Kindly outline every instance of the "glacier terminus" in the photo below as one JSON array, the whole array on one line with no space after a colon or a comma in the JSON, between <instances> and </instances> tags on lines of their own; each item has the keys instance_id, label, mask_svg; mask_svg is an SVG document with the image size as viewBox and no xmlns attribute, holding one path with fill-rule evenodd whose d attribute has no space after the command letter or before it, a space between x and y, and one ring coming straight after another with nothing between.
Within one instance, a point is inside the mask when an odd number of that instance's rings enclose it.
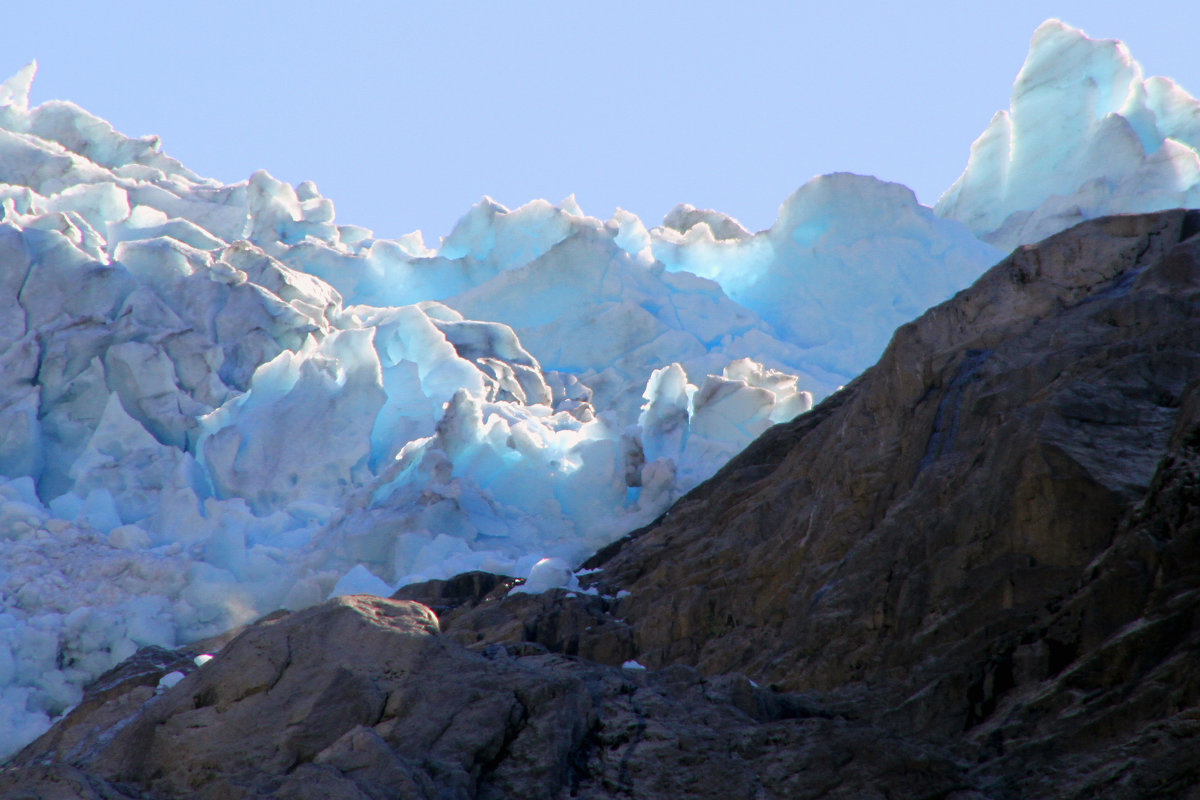
<instances>
[{"instance_id":1,"label":"glacier terminus","mask_svg":"<svg viewBox=\"0 0 1200 800\"><path fill-rule=\"evenodd\" d=\"M131 138L69 101L29 105L33 63L0 85L0 759L32 740L82 697L82 687L144 645L171 647L225 631L281 607L299 609L350 592L387 595L406 584L477 569L529 579L524 591L579 586L573 571L590 553L656 518L770 426L806 412L877 359L897 327L965 287L1009 251L1095 216L1200 205L1200 103L1166 78L1146 78L1125 48L1051 20L1038 27L1011 99L971 147L965 171L931 209L900 184L843 172L813 178L784 200L772 227L753 233L727 215L681 203L655 228L621 209L607 220L586 215L572 197L509 209L484 197L433 247L418 232L390 240L336 218L333 204L309 181L293 187L261 171L234 185L203 178L164 153L156 137Z\"/></svg>"}]
</instances>

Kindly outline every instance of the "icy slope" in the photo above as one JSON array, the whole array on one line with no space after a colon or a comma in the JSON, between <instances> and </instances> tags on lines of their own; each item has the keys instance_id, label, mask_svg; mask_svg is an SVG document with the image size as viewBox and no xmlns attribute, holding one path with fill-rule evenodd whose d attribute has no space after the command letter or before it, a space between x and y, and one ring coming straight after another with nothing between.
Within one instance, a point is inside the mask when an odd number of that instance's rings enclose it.
<instances>
[{"instance_id":1,"label":"icy slope","mask_svg":"<svg viewBox=\"0 0 1200 800\"><path fill-rule=\"evenodd\" d=\"M731 231L729 225L697 218L685 207L678 208L663 227L651 231L653 255L670 270L688 271L717 281L731 298L761 316L786 340L804 348L804 367L850 378L875 362L897 326L926 310L935 296L948 297L979 275L978 264L995 262L1003 254L967 235L960 224L937 218L930 209L920 205L907 187L845 172L813 178L782 203L778 220L769 230L750 236Z\"/></svg>"},{"instance_id":2,"label":"icy slope","mask_svg":"<svg viewBox=\"0 0 1200 800\"><path fill-rule=\"evenodd\" d=\"M1138 212L1200 206L1200 103L1165 77L1143 78L1141 69L1120 41L1094 40L1055 19L1042 23L1033 36L1028 57L1014 84L1010 110L998 112L974 145L965 171L936 204L937 215L967 224L982 239L1006 250L1023 243L1032 243L1086 219L1119 212Z\"/></svg>"},{"instance_id":3,"label":"icy slope","mask_svg":"<svg viewBox=\"0 0 1200 800\"><path fill-rule=\"evenodd\" d=\"M211 634L281 606L299 607L345 591L389 592L404 582L477 568L533 577L540 586L571 579L564 567L655 516L770 425L805 410L873 359L897 324L969 282L999 255L957 224L937 219L902 187L852 175L816 179L785 203L775 227L754 237L720 214L679 207L653 231L625 211L604 222L584 215L571 198L556 206L540 200L511 211L485 199L434 249L416 233L391 242L335 220L333 205L310 182L292 188L262 171L233 186L201 178L161 152L155 138L131 139L69 102L28 107L32 65L0 87L0 754L25 743L79 697L80 687L143 645L167 645Z\"/></svg>"}]
</instances>

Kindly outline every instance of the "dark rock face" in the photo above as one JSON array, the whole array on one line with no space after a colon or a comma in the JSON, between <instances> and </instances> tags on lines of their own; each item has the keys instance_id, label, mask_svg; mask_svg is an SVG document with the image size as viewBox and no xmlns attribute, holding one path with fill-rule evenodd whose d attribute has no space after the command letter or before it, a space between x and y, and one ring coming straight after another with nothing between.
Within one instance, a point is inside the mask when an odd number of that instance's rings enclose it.
<instances>
[{"instance_id":1,"label":"dark rock face","mask_svg":"<svg viewBox=\"0 0 1200 800\"><path fill-rule=\"evenodd\" d=\"M418 601L435 610L448 637L465 646L477 648L499 643L520 649L522 653L554 652L611 665L620 665L634 657L633 629L624 621L614 616L615 599L554 590L539 594L507 594L521 580L477 572L460 574L449 580L433 580L400 588L391 599Z\"/></svg>"},{"instance_id":2,"label":"dark rock face","mask_svg":"<svg viewBox=\"0 0 1200 800\"><path fill-rule=\"evenodd\" d=\"M1200 432L1200 213L1173 213L1097 220L1015 253L958 296L898 331L880 363L810 414L769 431L713 479L674 507L664 522L590 565L604 567L602 588L631 591L617 611L633 628L637 657L649 666L688 662L708 674L738 670L788 689L819 690L895 730L945 744L965 758L988 760L977 772L989 796L1168 797L1200 784L1200 717L1196 688L1200 586L1195 458ZM1031 759L1046 773L1025 779Z\"/></svg>"},{"instance_id":3,"label":"dark rock face","mask_svg":"<svg viewBox=\"0 0 1200 800\"><path fill-rule=\"evenodd\" d=\"M1013 254L969 289L898 331L880 362L812 412L771 430L656 523L598 554L588 564L599 595L508 595L512 579L476 574L404 588L395 599L352 597L255 623L172 689L156 695L156 681L189 653L142 653L99 681L78 708L0 771L0 797L802 798L1200 798L1200 234L1200 212L1177 212L1096 220ZM635 658L651 670L619 668Z\"/></svg>"},{"instance_id":4,"label":"dark rock face","mask_svg":"<svg viewBox=\"0 0 1200 800\"><path fill-rule=\"evenodd\" d=\"M3 797L364 798L658 797L856 797L871 781L946 791L962 782L962 769L948 757L859 721L835 717L810 698L761 690L739 675L704 680L693 668L678 666L654 672L613 668L555 654L516 656L502 645L474 653L437 634L437 620L427 607L410 602L355 595L256 625L231 642L217 658L162 695L130 678L120 701L113 696L122 686L106 686L108 709L120 704L124 717L105 712L106 704L85 703L68 718L71 737L51 732L22 752L0 776Z\"/></svg>"}]
</instances>

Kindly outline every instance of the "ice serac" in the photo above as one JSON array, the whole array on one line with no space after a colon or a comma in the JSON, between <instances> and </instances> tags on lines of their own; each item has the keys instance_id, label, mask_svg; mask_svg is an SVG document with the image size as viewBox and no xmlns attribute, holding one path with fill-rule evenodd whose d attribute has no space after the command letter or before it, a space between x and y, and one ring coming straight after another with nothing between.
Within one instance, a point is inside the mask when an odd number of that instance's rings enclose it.
<instances>
[{"instance_id":1,"label":"ice serac","mask_svg":"<svg viewBox=\"0 0 1200 800\"><path fill-rule=\"evenodd\" d=\"M910 188L866 176L839 173L813 178L782 203L777 221L766 231L750 236L724 215L684 208L674 210L662 226L650 231L652 254L671 271L687 272L716 281L729 298L758 315L779 338L803 350L797 366L817 379L813 388L830 390L851 379L878 357L895 327L964 287L1002 254L977 240L962 224L939 218L918 203Z\"/></svg>"},{"instance_id":2,"label":"ice serac","mask_svg":"<svg viewBox=\"0 0 1200 800\"><path fill-rule=\"evenodd\" d=\"M804 373L805 353L774 333L767 323L726 296L718 284L690 274L669 272L657 263L646 264L620 246L611 226L583 225L535 259L447 299L446 303L472 317L488 316L512 326L522 342L547 370L574 375L592 390L592 403L598 410L615 409L623 420L637 416L647 375L667 362L679 362L696 381L711 373L717 374L733 359L750 356L776 369ZM815 386L805 385L822 393L834 388L827 381Z\"/></svg>"},{"instance_id":3,"label":"ice serac","mask_svg":"<svg viewBox=\"0 0 1200 800\"><path fill-rule=\"evenodd\" d=\"M434 247L417 232L390 241L336 220L334 205L309 181L292 186L261 171L230 185L202 178L162 152L155 137L131 138L71 103L28 104L32 64L0 88L0 753L19 745L79 698L82 687L139 646L166 646L210 636L279 607L302 608L346 592L386 592L404 584L479 570L531 579L528 587L575 586L571 570L589 553L650 522L768 428L810 409L878 356L897 325L966 286L1000 255L960 222L936 216L902 186L839 173L811 180L784 202L774 226L755 234L720 212L679 205L654 229L619 208L608 220L587 216L572 198L509 209L485 197ZM1195 114L1180 89L1145 83L1145 112L1121 112L1147 153L1156 133L1170 137L1147 158L1179 153ZM990 140L1025 142L1014 115L998 122ZM1100 140L1090 166L1111 149L1137 151L1118 131ZM978 163L1008 165L1008 150L997 144ZM1086 72L1095 59L1071 61Z\"/></svg>"},{"instance_id":4,"label":"ice serac","mask_svg":"<svg viewBox=\"0 0 1200 800\"><path fill-rule=\"evenodd\" d=\"M973 145L966 169L934 207L938 216L962 222L983 239L1005 250L1041 239L1083 220L1112 213L1149 211L1200 205L1200 104L1183 89L1162 76L1144 79L1141 68L1120 41L1092 39L1060 21L1050 20L1039 26L1032 39L1028 57L1014 84L1010 109L998 112Z\"/></svg>"},{"instance_id":5,"label":"ice serac","mask_svg":"<svg viewBox=\"0 0 1200 800\"><path fill-rule=\"evenodd\" d=\"M522 588L511 577L475 572L406 586L391 597L339 596L301 611L273 613L237 634L172 649L146 647L89 686L76 706L0 770L0 796L101 798L226 796L354 798L726 798L1012 800L1016 798L1191 799L1200 783L1200 502L1200 325L1200 210L1093 220L1004 260L966 290L899 330L879 363L807 415L773 428L660 518L589 560L586 571L550 556L534 563ZM641 423L682 431L687 414L747 395L712 382L692 393L680 367L655 372ZM469 401L455 397L455 417L438 427L448 453L472 448ZM339 580L334 593L380 591L379 578L360 565ZM744 363L731 370L771 386L778 376L753 376ZM89 630L87 615L73 616L67 630Z\"/></svg>"},{"instance_id":6,"label":"ice serac","mask_svg":"<svg viewBox=\"0 0 1200 800\"><path fill-rule=\"evenodd\" d=\"M344 330L331 333L319 343L311 335L297 351L286 350L256 371L247 391L201 419L202 434L196 447L220 498L243 497L259 516L298 501L334 506L356 480L355 471L367 471L372 425L385 400L379 360L372 344L373 330Z\"/></svg>"},{"instance_id":7,"label":"ice serac","mask_svg":"<svg viewBox=\"0 0 1200 800\"><path fill-rule=\"evenodd\" d=\"M261 171L232 186L201 178L161 152L155 138L132 139L70 102L28 106L32 64L0 87L0 617L0 753L16 748L79 698L79 689L136 648L207 637L280 606L299 608L348 591L388 592L401 583L480 568L530 578L540 586L628 529L648 522L767 426L802 411L837 382L813 382L803 368L804 354L708 280L655 263L646 226L624 211L605 221L586 216L572 198L508 209L485 198L435 250L416 233L391 242L335 221L333 204L309 181L293 187ZM666 433L657 418L639 422L651 373L672 364L683 378L681 417L669 421L676 446L644 456Z\"/></svg>"}]
</instances>

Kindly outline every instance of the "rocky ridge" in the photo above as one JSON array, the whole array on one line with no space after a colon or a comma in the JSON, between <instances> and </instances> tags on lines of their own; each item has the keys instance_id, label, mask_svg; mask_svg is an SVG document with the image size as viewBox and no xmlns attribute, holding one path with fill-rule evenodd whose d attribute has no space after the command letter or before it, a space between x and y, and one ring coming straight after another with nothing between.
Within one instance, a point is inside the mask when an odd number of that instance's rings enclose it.
<instances>
[{"instance_id":1,"label":"rocky ridge","mask_svg":"<svg viewBox=\"0 0 1200 800\"><path fill-rule=\"evenodd\" d=\"M1200 635L1200 212L1174 211L1095 220L1012 254L965 291L898 330L880 362L812 411L767 433L658 520L592 557L582 581L596 593L510 594L512 580L477 573L406 588L391 600L357 596L262 620L236 635L206 667L190 667L189 652L142 653L95 683L82 704L0 770L0 795L7 797L370 797L452 798L533 797L927 797L973 800L1031 797L1200 798L1200 681L1195 670ZM190 674L171 689L156 691L160 675L181 667Z\"/></svg>"}]
</instances>

